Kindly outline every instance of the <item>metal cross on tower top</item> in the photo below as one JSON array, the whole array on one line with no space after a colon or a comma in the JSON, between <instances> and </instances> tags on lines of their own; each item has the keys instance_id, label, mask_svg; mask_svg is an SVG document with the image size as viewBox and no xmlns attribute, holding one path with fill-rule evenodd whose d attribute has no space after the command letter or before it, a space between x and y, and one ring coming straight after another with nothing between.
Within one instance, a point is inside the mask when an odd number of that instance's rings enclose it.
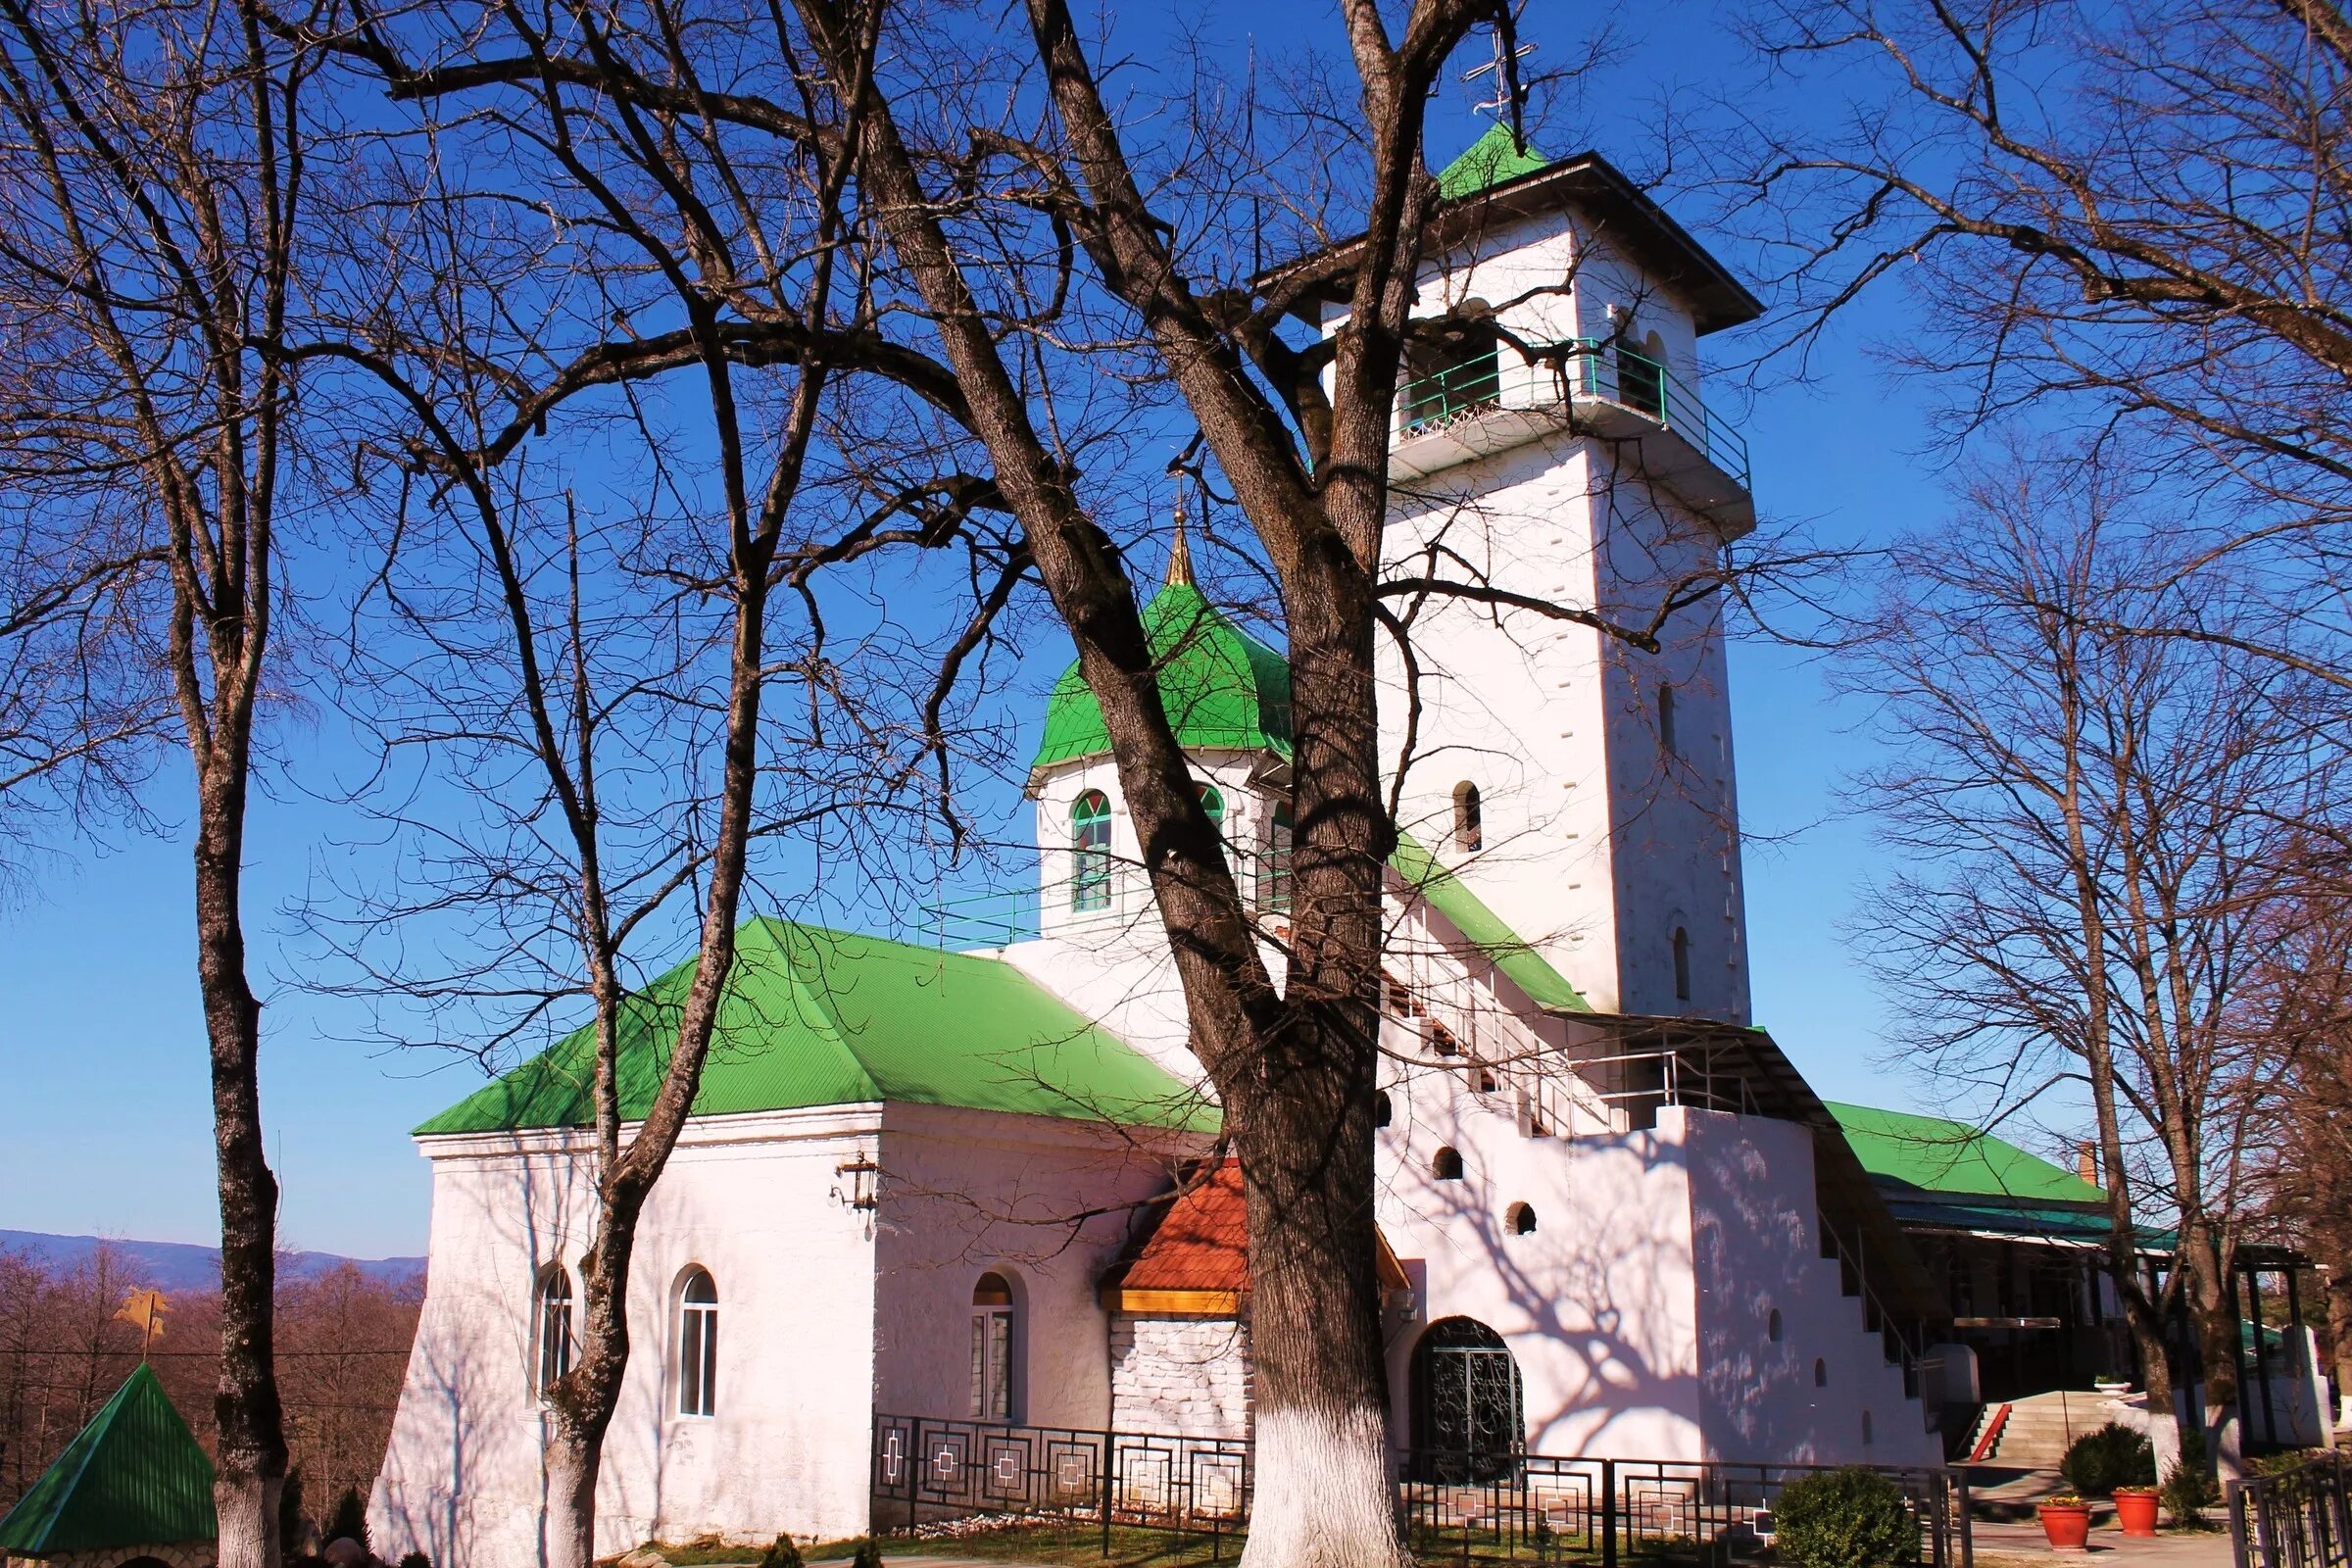
<instances>
[{"instance_id":1,"label":"metal cross on tower top","mask_svg":"<svg viewBox=\"0 0 2352 1568\"><path fill-rule=\"evenodd\" d=\"M1501 123L1505 112L1523 110L1527 90L1515 68L1518 62L1537 51L1535 42L1524 43L1505 53L1503 28L1491 24L1488 28L1493 48L1493 59L1462 73L1460 79L1467 84L1492 74L1494 97L1473 105L1473 113L1490 113Z\"/></svg>"}]
</instances>

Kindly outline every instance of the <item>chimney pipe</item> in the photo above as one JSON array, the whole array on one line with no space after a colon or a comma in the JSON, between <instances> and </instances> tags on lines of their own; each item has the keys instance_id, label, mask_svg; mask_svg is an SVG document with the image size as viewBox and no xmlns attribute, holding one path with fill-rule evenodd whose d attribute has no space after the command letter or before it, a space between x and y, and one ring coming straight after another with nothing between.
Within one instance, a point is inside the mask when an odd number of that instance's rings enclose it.
<instances>
[{"instance_id":1,"label":"chimney pipe","mask_svg":"<svg viewBox=\"0 0 2352 1568\"><path fill-rule=\"evenodd\" d=\"M2100 1186L2097 1146L2091 1141L2081 1141L2078 1145L2078 1169L2082 1180L2094 1186Z\"/></svg>"}]
</instances>

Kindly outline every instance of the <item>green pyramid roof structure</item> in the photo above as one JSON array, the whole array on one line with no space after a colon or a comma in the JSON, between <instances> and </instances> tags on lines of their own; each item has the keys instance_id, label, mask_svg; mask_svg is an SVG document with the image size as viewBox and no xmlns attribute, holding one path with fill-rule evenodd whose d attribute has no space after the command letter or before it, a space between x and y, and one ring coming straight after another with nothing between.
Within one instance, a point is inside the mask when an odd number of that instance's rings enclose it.
<instances>
[{"instance_id":1,"label":"green pyramid roof structure","mask_svg":"<svg viewBox=\"0 0 2352 1568\"><path fill-rule=\"evenodd\" d=\"M1530 142L1523 149L1505 124L1495 123L1438 175L1441 197L1451 200L1474 195L1549 167L1550 163Z\"/></svg>"},{"instance_id":2,"label":"green pyramid roof structure","mask_svg":"<svg viewBox=\"0 0 2352 1568\"><path fill-rule=\"evenodd\" d=\"M215 1468L148 1365L139 1366L0 1523L0 1554L38 1557L70 1552L214 1540L218 1531L213 1495Z\"/></svg>"},{"instance_id":3,"label":"green pyramid roof structure","mask_svg":"<svg viewBox=\"0 0 2352 1568\"><path fill-rule=\"evenodd\" d=\"M740 928L737 959L724 990L693 1113L715 1115L891 1101L1172 1128L1214 1128L1217 1114L1192 1089L1003 960L761 917ZM474 1134L591 1125L593 1118L594 1037L585 1026L415 1130L418 1135ZM619 1045L620 1102L624 1119L639 1119L653 1102L674 1044L677 1014L696 968L689 958L634 995L623 1009Z\"/></svg>"},{"instance_id":4,"label":"green pyramid roof structure","mask_svg":"<svg viewBox=\"0 0 2352 1568\"><path fill-rule=\"evenodd\" d=\"M1161 588L1143 609L1142 619L1158 668L1160 693L1180 746L1189 751L1270 751L1288 757L1292 739L1290 673L1286 657L1245 632L1205 598L1185 573ZM1058 679L1049 700L1044 734L1032 769L1111 753L1110 741L1099 704L1074 662Z\"/></svg>"}]
</instances>

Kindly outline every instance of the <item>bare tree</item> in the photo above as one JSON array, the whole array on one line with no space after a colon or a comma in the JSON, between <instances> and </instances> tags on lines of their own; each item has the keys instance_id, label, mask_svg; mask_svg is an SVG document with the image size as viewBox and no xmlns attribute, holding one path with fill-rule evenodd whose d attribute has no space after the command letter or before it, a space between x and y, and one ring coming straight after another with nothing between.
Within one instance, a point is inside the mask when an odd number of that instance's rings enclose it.
<instances>
[{"instance_id":1,"label":"bare tree","mask_svg":"<svg viewBox=\"0 0 2352 1568\"><path fill-rule=\"evenodd\" d=\"M388 756L423 747L471 804L462 822L394 789L371 806L404 834L405 876L339 914L368 989L414 1004L406 1022L444 1044L453 1008L464 1045L488 1057L586 999L593 1036L594 1210L575 1360L545 1393L546 1560L566 1568L594 1559L601 1451L632 1353L626 1298L638 1223L690 1114L715 1034L760 842L789 836L841 850L872 832L943 721L945 698L891 718L867 702L861 643L895 638L889 627L845 631L828 619L818 579L883 552L953 542L988 488L930 475L893 402L869 412L858 382L906 382L950 398L947 376L881 336L864 240L847 220L848 167L825 138L790 143L780 158L735 160L693 107L707 88L665 38L582 13L590 58L616 72L644 60L669 95L614 99L575 76L532 18L508 9L473 43L514 51L503 77L458 72L417 92L385 40L366 29L334 39L348 59L452 115L402 128L414 143L481 153L436 164L446 181L396 193L404 301L293 351L296 359L361 365L384 390L397 503L384 543L395 552L353 653ZM676 993L646 995L642 982L670 960L681 926L697 933L691 980ZM668 1039L650 1098L631 1087L623 1055L656 1033ZM520 191L554 215L554 238L506 220ZM864 461L895 444L900 464Z\"/></svg>"},{"instance_id":2,"label":"bare tree","mask_svg":"<svg viewBox=\"0 0 2352 1568\"><path fill-rule=\"evenodd\" d=\"M269 39L252 10L166 4L97 12L13 1L0 9L0 117L5 117L7 211L0 221L0 466L11 496L4 669L33 676L0 705L28 696L39 718L32 735L4 716L21 783L28 771L122 788L160 760L137 744L173 733L188 757L196 958L210 1060L222 1249L221 1351L215 1406L220 1562L227 1568L275 1568L276 1497L287 1454L272 1363L276 1184L265 1157L257 1074L261 1010L248 979L242 875L261 715L272 685L286 518L317 493L302 477L301 387L278 355L297 306L302 213L314 157L309 68L300 50Z\"/></svg>"},{"instance_id":3,"label":"bare tree","mask_svg":"<svg viewBox=\"0 0 2352 1568\"><path fill-rule=\"evenodd\" d=\"M2352 281L2342 235L2352 203L2352 18L2329 0L2202 0L2153 7L2108 7L2072 0L1840 0L1822 6L1767 0L1748 15L1782 90L1743 98L1742 165L1728 179L1788 284L1785 342L1800 349L1862 292L1905 286L1919 307L1889 354L1903 368L1943 378L1956 433L2024 412L2076 424L2201 502L2180 508L2179 572L2221 555L2241 555L2274 577L2271 608L2240 604L2227 627L2189 619L2144 630L2244 643L2340 684L2343 574L2334 542L2352 510ZM2315 656L2315 629L2332 634Z\"/></svg>"},{"instance_id":4,"label":"bare tree","mask_svg":"<svg viewBox=\"0 0 2352 1568\"><path fill-rule=\"evenodd\" d=\"M2277 909L2254 991L2248 1027L2265 1033L2275 1066L2264 1114L2251 1120L2250 1184L2269 1239L2302 1250L2326 1272L2327 1326L2338 1391L2352 1387L2352 904L2346 901L2340 857L2307 854L2289 861L2296 889Z\"/></svg>"},{"instance_id":5,"label":"bare tree","mask_svg":"<svg viewBox=\"0 0 2352 1568\"><path fill-rule=\"evenodd\" d=\"M1311 196L1291 202L1267 164L1221 165L1210 113L1176 117L1202 143L1131 144L1139 107L1107 102L1073 14L1057 0L1033 0L1016 31L870 1L802 0L787 12L654 4L504 13L488 32L457 14L360 15L332 39L405 99L455 103L554 86L677 132L663 147L671 167L719 183L761 162L815 157L848 175L854 224L876 241L877 368L926 403L983 470L944 487L1012 518L1011 536L973 550L973 615L937 668L936 702L1033 572L1078 648L1080 669L1103 710L1121 783L1188 1004L1194 1047L1218 1094L1249 1188L1257 1455L1250 1553L1253 1563L1401 1562L1388 1481L1387 1403L1373 1230L1372 1112L1385 867L1395 843L1378 742L1374 645L1403 622L1383 604L1449 594L1559 615L1652 649L1657 622L1627 627L1506 585L1430 574L1381 580L1392 417L1407 339L1460 324L1413 319L1420 261L1440 196L1421 157L1425 103L1456 45L1482 22L1512 42L1512 10L1493 0L1417 0L1396 27L1368 0L1344 7L1348 182L1334 180L1332 147L1298 148L1292 172ZM1287 632L1296 720L1290 910L1280 983L1265 957L1273 934L1244 898L1177 743L1120 542L1103 520L1118 484L1080 473L1104 458L1085 409L1103 382L1163 389L1195 436L1186 461L1208 490L1228 490ZM1311 262L1256 278L1195 240L1233 231L1250 180L1269 211L1318 207L1298 233L1334 241ZM1326 291L1351 296L1354 312L1332 341L1291 342L1285 320ZM729 355L776 354L772 335L728 322ZM1703 583L1665 597L1658 620L1709 594L1721 578L1711 561Z\"/></svg>"},{"instance_id":6,"label":"bare tree","mask_svg":"<svg viewBox=\"0 0 2352 1568\"><path fill-rule=\"evenodd\" d=\"M2259 1113L2266 1032L2246 1019L2285 853L2308 822L2337 819L2341 754L2314 682L2284 664L2226 647L2140 633L2188 614L2230 625L2229 595L2208 576L2184 578L2162 530L2133 517L2116 482L2038 451L1975 482L1956 522L1895 550L1886 597L1845 668L1853 689L1878 702L1891 760L1862 781L1899 864L1875 891L1858 925L1863 949L1904 1002L1910 1048L2005 1115L2070 1087L2088 1097L2109 1207L2109 1263L2147 1375L2151 1414L2167 1426L2172 1393L2163 1329L2176 1300L2184 1305L2199 1342L2210 1450L2235 1462L2235 1317L2229 1278L2243 1220L2245 1127ZM2171 1274L2153 1288L2141 1265L2142 1223L2171 1216L2179 1238Z\"/></svg>"}]
</instances>

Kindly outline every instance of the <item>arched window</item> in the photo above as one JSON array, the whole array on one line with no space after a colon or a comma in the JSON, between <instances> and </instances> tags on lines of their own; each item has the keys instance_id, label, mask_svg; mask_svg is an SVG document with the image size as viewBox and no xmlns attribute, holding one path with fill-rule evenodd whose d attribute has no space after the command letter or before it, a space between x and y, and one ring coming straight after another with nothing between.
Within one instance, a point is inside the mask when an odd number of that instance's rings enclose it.
<instances>
[{"instance_id":1,"label":"arched window","mask_svg":"<svg viewBox=\"0 0 2352 1568\"><path fill-rule=\"evenodd\" d=\"M1408 435L1428 428L1439 428L1473 414L1495 407L1499 401L1499 335L1493 320L1482 318L1489 307L1474 298L1454 308L1458 319L1444 328L1428 329L1407 346L1405 382L1400 391L1402 432Z\"/></svg>"},{"instance_id":2,"label":"arched window","mask_svg":"<svg viewBox=\"0 0 2352 1568\"><path fill-rule=\"evenodd\" d=\"M1657 333L1652 330L1638 347L1629 336L1620 336L1614 351L1618 384L1618 402L1660 421L1666 419L1666 375L1663 344Z\"/></svg>"},{"instance_id":3,"label":"arched window","mask_svg":"<svg viewBox=\"0 0 2352 1568\"><path fill-rule=\"evenodd\" d=\"M1373 1123L1376 1128L1384 1128L1391 1125L1393 1118L1393 1107L1391 1098L1386 1091L1376 1091L1373 1101Z\"/></svg>"},{"instance_id":4,"label":"arched window","mask_svg":"<svg viewBox=\"0 0 2352 1568\"><path fill-rule=\"evenodd\" d=\"M1871 1446L1874 1442L1874 1425L1872 1413L1866 1409L1861 1414L1861 1438L1864 1446Z\"/></svg>"},{"instance_id":5,"label":"arched window","mask_svg":"<svg viewBox=\"0 0 2352 1568\"><path fill-rule=\"evenodd\" d=\"M1199 785L1199 798L1202 810L1212 824L1221 828L1225 814L1225 803L1220 791L1211 783Z\"/></svg>"},{"instance_id":6,"label":"arched window","mask_svg":"<svg viewBox=\"0 0 2352 1568\"><path fill-rule=\"evenodd\" d=\"M1826 1388L1828 1383L1828 1374L1826 1359L1817 1357L1813 1365L1813 1378L1814 1386L1818 1388Z\"/></svg>"},{"instance_id":7,"label":"arched window","mask_svg":"<svg viewBox=\"0 0 2352 1568\"><path fill-rule=\"evenodd\" d=\"M1483 810L1480 791L1473 782L1464 781L1457 784L1453 791L1454 828L1454 848L1465 855L1483 850Z\"/></svg>"},{"instance_id":8,"label":"arched window","mask_svg":"<svg viewBox=\"0 0 2352 1568\"><path fill-rule=\"evenodd\" d=\"M707 1417L715 1414L717 1298L713 1281L707 1270L693 1266L685 1276L680 1294L678 1350L678 1414L685 1416Z\"/></svg>"},{"instance_id":9,"label":"arched window","mask_svg":"<svg viewBox=\"0 0 2352 1568\"><path fill-rule=\"evenodd\" d=\"M1111 885L1109 802L1101 790L1085 790L1071 807L1072 876L1070 908L1081 911L1103 909L1109 907Z\"/></svg>"},{"instance_id":10,"label":"arched window","mask_svg":"<svg viewBox=\"0 0 2352 1568\"><path fill-rule=\"evenodd\" d=\"M978 1420L1010 1422L1013 1418L1014 1305L1009 1282L998 1272L983 1273L973 1289L971 1310L971 1416Z\"/></svg>"},{"instance_id":11,"label":"arched window","mask_svg":"<svg viewBox=\"0 0 2352 1568\"><path fill-rule=\"evenodd\" d=\"M1518 1201L1510 1205L1506 1212L1506 1221L1511 1234L1521 1236L1534 1234L1537 1229L1537 1216L1532 1205L1524 1201Z\"/></svg>"},{"instance_id":12,"label":"arched window","mask_svg":"<svg viewBox=\"0 0 2352 1568\"><path fill-rule=\"evenodd\" d=\"M1678 926L1673 931L1671 940L1674 992L1677 1000L1687 1002L1691 999L1691 987L1689 935L1686 928Z\"/></svg>"},{"instance_id":13,"label":"arched window","mask_svg":"<svg viewBox=\"0 0 2352 1568\"><path fill-rule=\"evenodd\" d=\"M1294 820L1290 805L1286 802L1277 805L1266 819L1257 879L1257 899L1262 912L1287 912L1291 906L1290 880L1294 831Z\"/></svg>"},{"instance_id":14,"label":"arched window","mask_svg":"<svg viewBox=\"0 0 2352 1568\"><path fill-rule=\"evenodd\" d=\"M1767 1333L1769 1342L1777 1344L1782 1342L1784 1337L1784 1321L1779 1308L1773 1308L1768 1312Z\"/></svg>"},{"instance_id":15,"label":"arched window","mask_svg":"<svg viewBox=\"0 0 2352 1568\"><path fill-rule=\"evenodd\" d=\"M1456 1149L1445 1146L1437 1152L1432 1162L1433 1178L1444 1181L1457 1181L1464 1179L1464 1167L1462 1157Z\"/></svg>"},{"instance_id":16,"label":"arched window","mask_svg":"<svg viewBox=\"0 0 2352 1568\"><path fill-rule=\"evenodd\" d=\"M1679 751L1676 726L1676 694L1674 688L1669 685L1660 687L1657 698L1658 731L1662 754L1669 758L1679 757Z\"/></svg>"},{"instance_id":17,"label":"arched window","mask_svg":"<svg viewBox=\"0 0 2352 1568\"><path fill-rule=\"evenodd\" d=\"M536 1391L543 1396L572 1368L576 1347L573 1334L573 1298L569 1277L560 1262L543 1270L536 1291L535 1314L538 1340Z\"/></svg>"}]
</instances>

